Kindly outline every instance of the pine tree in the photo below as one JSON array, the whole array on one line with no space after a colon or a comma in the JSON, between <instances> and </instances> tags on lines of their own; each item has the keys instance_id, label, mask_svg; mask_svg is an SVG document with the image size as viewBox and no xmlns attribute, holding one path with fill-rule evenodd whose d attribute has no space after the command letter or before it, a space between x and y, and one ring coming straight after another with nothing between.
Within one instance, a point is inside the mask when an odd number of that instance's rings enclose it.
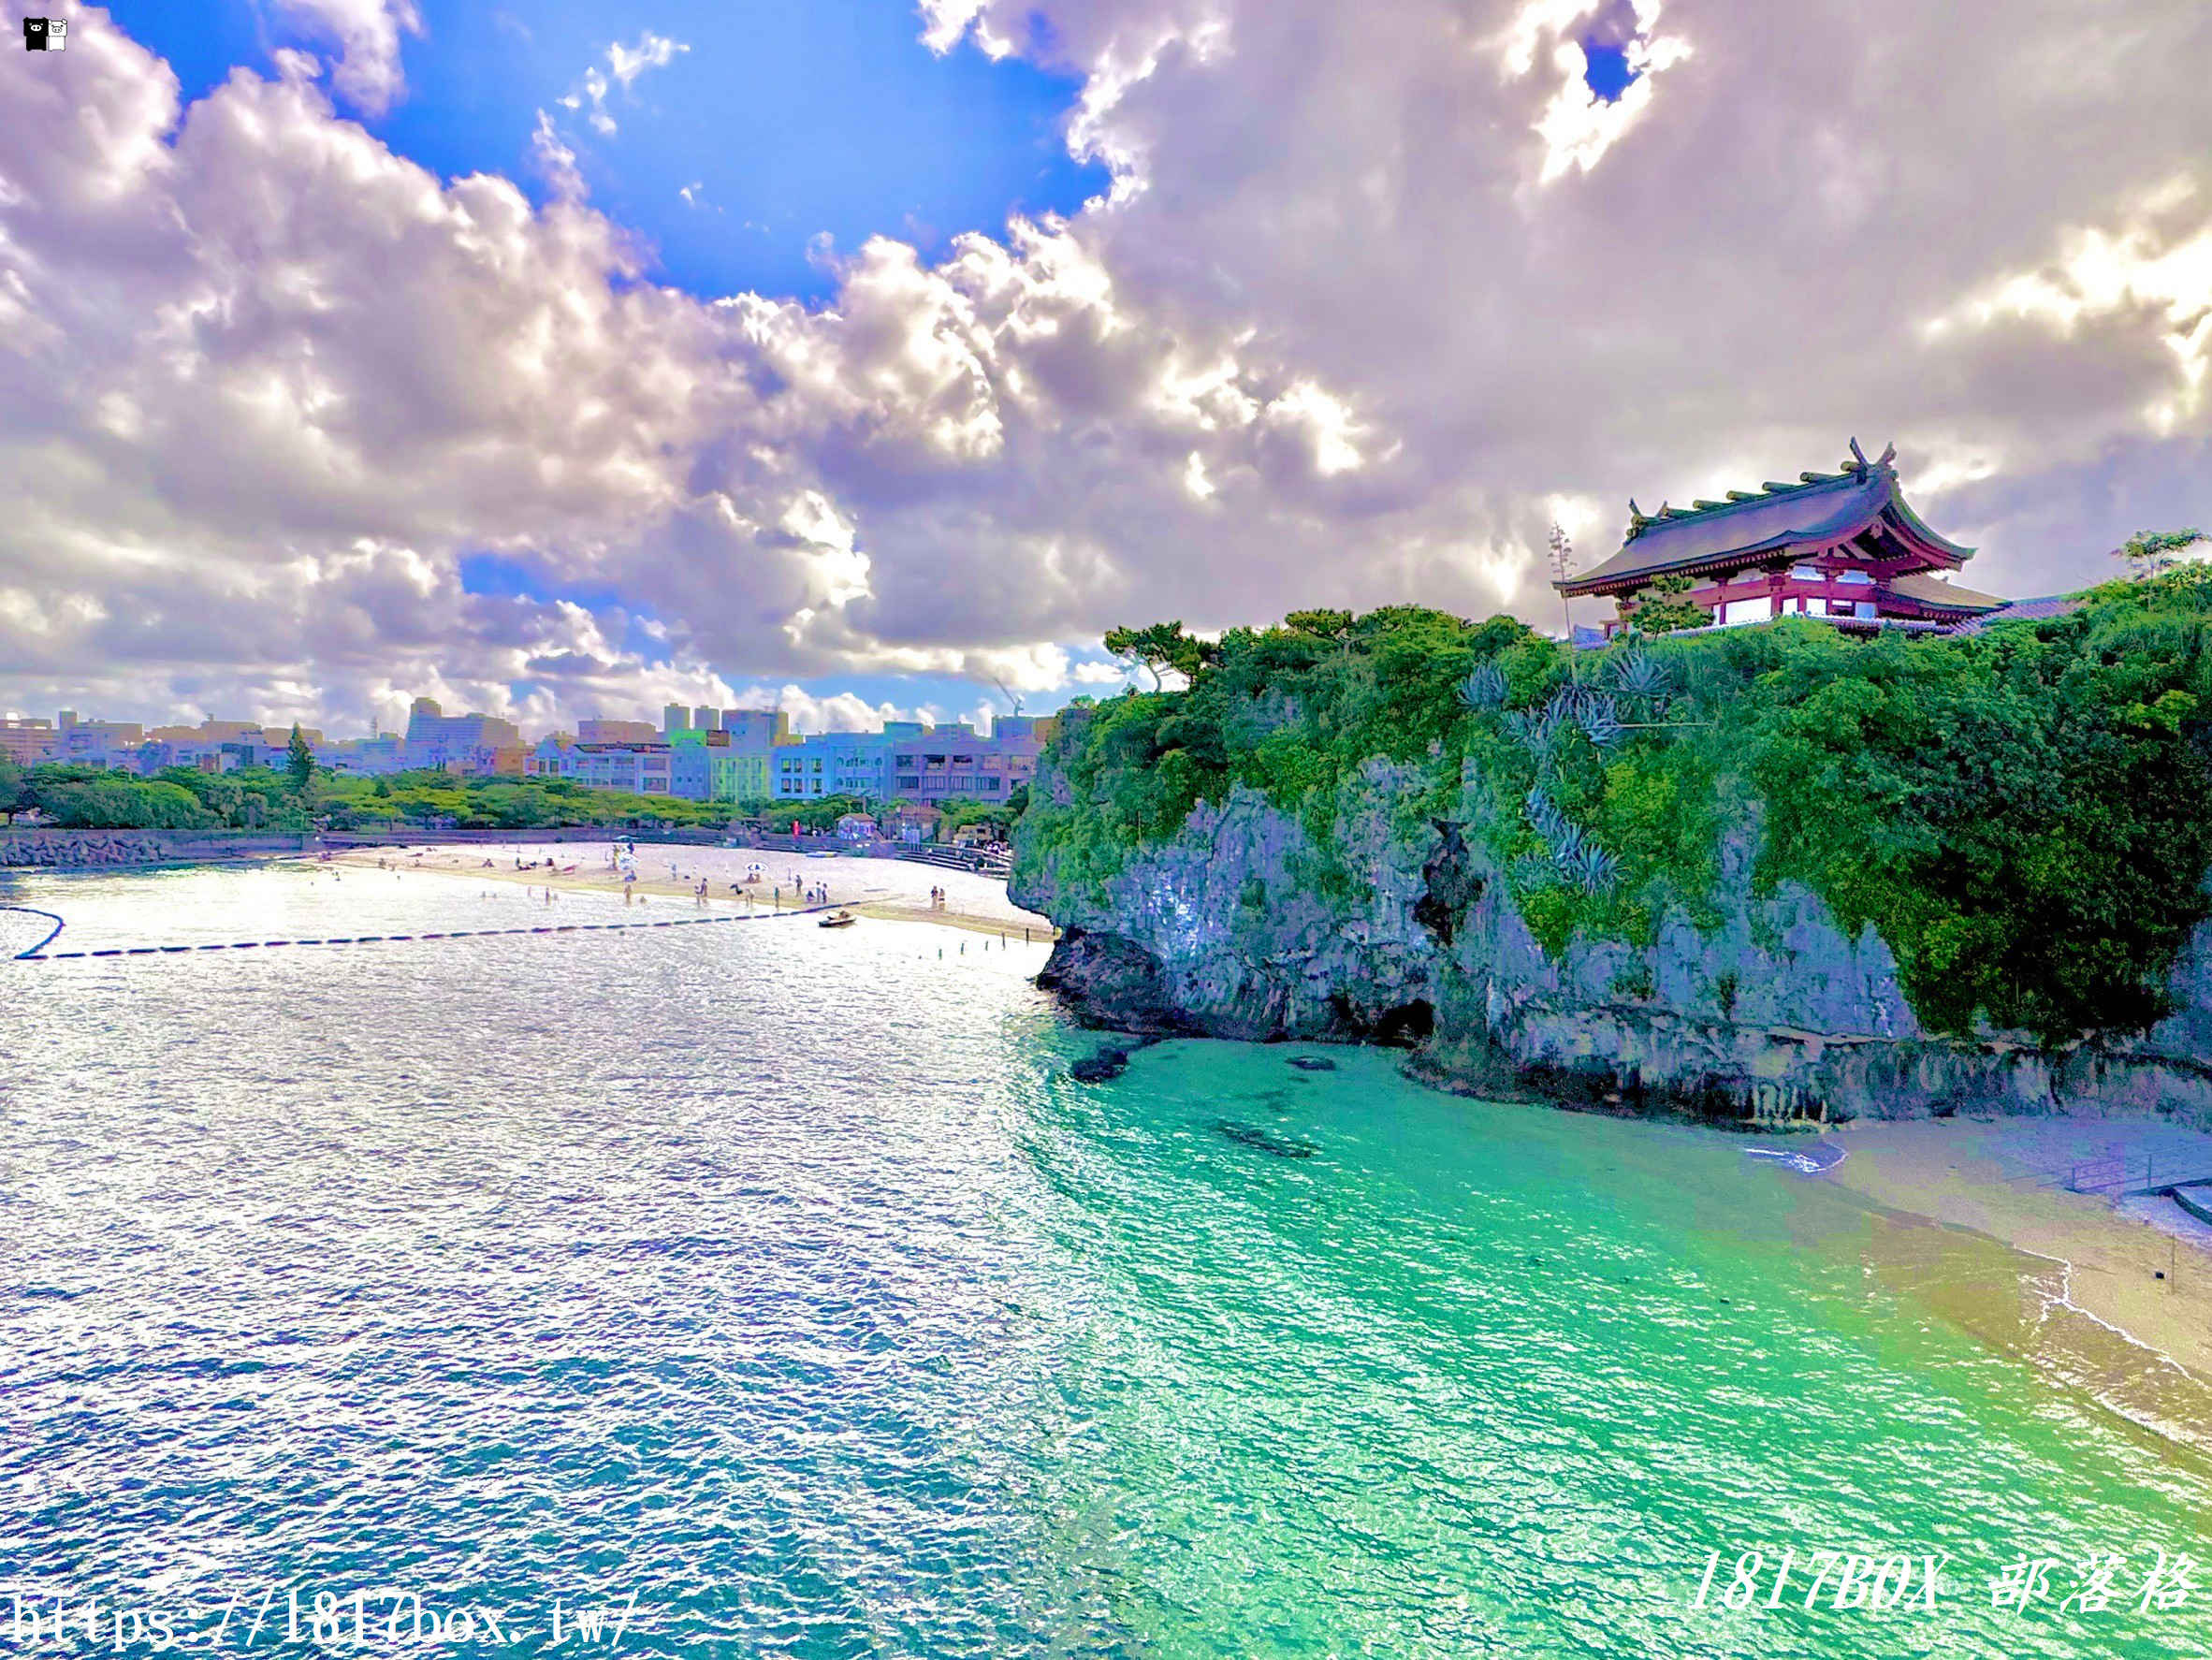
<instances>
[{"instance_id":1,"label":"pine tree","mask_svg":"<svg viewBox=\"0 0 2212 1660\"><path fill-rule=\"evenodd\" d=\"M287 749L287 771L294 793L304 792L312 779L314 765L312 751L296 721L291 729Z\"/></svg>"}]
</instances>

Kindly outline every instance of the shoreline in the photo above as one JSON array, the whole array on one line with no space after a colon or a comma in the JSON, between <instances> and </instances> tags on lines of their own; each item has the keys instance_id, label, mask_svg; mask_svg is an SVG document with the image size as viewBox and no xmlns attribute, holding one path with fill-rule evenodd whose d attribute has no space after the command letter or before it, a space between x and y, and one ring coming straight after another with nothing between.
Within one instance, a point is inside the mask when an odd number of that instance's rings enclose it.
<instances>
[{"instance_id":1,"label":"shoreline","mask_svg":"<svg viewBox=\"0 0 2212 1660\"><path fill-rule=\"evenodd\" d=\"M1821 1178L1890 1213L1928 1225L1971 1233L2059 1270L2049 1301L2166 1360L2199 1383L2212 1389L2212 1230L2191 1221L2169 1200L2120 1202L2048 1185L2031 1162L2039 1143L2047 1147L2068 1137L2160 1130L2167 1140L2190 1133L2113 1121L1855 1121L1828 1132L1850 1155Z\"/></svg>"},{"instance_id":2,"label":"shoreline","mask_svg":"<svg viewBox=\"0 0 2212 1660\"><path fill-rule=\"evenodd\" d=\"M2162 1169L2212 1172L2212 1137L2158 1122L2059 1115L2046 1118L1856 1119L1827 1126L1820 1136L1742 1134L1740 1151L1811 1152L1816 1147L1841 1154L1817 1172L1795 1170L1773 1158L1772 1179L1808 1182L1861 1209L1864 1221L1827 1245L1854 1256L1873 1279L1993 1346L2074 1387L2136 1425L2198 1452L2212 1452L2212 1228L2189 1216L2169 1199L2110 1200L2061 1185L2072 1164L2118 1157L2132 1170L2149 1153ZM1701 1127L1697 1119L1552 1098L1507 1084L1493 1095L1449 1070L1407 1060L1401 1074L1441 1092L1574 1113Z\"/></svg>"},{"instance_id":3,"label":"shoreline","mask_svg":"<svg viewBox=\"0 0 2212 1660\"><path fill-rule=\"evenodd\" d=\"M990 879L894 861L818 859L772 850L703 848L676 844L638 844L636 900L710 911L802 910L793 894L801 878L829 885L832 904L869 920L936 925L1027 942L1050 944L1058 935L1048 920L1011 906L991 907L981 896L954 891ZM466 878L618 898L625 883L604 859L609 842L532 843L525 835L510 844L455 844L352 849L284 862ZM867 880L878 864L928 871L932 881L949 893L945 909L931 908L923 893L900 894L894 885ZM761 865L764 880L746 888L753 902L730 892L726 867ZM706 906L695 905L696 883L702 875L710 881ZM650 873L674 862L683 873L675 880ZM535 868L515 868L517 849L535 859ZM549 854L557 862L549 870L543 862Z\"/></svg>"}]
</instances>

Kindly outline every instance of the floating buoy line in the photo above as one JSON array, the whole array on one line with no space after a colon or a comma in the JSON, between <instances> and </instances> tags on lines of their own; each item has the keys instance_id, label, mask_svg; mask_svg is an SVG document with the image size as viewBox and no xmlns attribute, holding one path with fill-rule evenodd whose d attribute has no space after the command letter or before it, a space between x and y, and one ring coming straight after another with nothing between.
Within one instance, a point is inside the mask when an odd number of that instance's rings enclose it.
<instances>
[{"instance_id":1,"label":"floating buoy line","mask_svg":"<svg viewBox=\"0 0 2212 1660\"><path fill-rule=\"evenodd\" d=\"M284 939L211 943L123 947L50 952L44 949L64 930L64 919L53 913L18 906L0 906L0 910L23 912L44 918L54 924L51 929L31 949L14 954L14 960L51 961L78 958L101 958L298 947L319 947L452 939L482 937L567 934L589 931L662 928L763 921L812 914L835 908L827 904L763 912L687 917L644 922L612 922L297 939Z\"/></svg>"}]
</instances>

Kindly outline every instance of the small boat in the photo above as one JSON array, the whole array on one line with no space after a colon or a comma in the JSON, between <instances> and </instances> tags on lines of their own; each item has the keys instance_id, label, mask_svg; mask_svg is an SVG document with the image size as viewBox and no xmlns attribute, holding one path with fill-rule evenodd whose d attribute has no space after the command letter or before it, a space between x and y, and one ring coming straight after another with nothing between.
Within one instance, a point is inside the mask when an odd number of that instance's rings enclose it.
<instances>
[{"instance_id":1,"label":"small boat","mask_svg":"<svg viewBox=\"0 0 2212 1660\"><path fill-rule=\"evenodd\" d=\"M859 920L857 915L848 910L842 910L820 920L818 926L824 928L840 928L851 925Z\"/></svg>"}]
</instances>

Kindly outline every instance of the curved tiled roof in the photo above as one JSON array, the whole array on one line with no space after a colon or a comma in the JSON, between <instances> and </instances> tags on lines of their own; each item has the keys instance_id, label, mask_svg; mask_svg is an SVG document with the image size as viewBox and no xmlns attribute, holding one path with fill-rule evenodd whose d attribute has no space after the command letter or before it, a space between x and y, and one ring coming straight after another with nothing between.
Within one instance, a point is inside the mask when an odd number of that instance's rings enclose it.
<instances>
[{"instance_id":1,"label":"curved tiled roof","mask_svg":"<svg viewBox=\"0 0 2212 1660\"><path fill-rule=\"evenodd\" d=\"M1994 623L2030 620L2043 620L2064 615L2080 608L2085 602L2078 593L2035 597L2008 603L1999 609L1980 615L1961 624L1956 632L1975 634Z\"/></svg>"},{"instance_id":2,"label":"curved tiled roof","mask_svg":"<svg viewBox=\"0 0 2212 1660\"><path fill-rule=\"evenodd\" d=\"M1998 597L1953 584L1927 572L1907 572L1891 578L1887 585L1893 594L1919 603L1935 606L1981 613L1996 610L2011 603Z\"/></svg>"},{"instance_id":3,"label":"curved tiled roof","mask_svg":"<svg viewBox=\"0 0 2212 1660\"><path fill-rule=\"evenodd\" d=\"M1710 563L1779 551L1797 544L1839 539L1855 533L1886 513L1912 537L1954 562L1963 562L1975 550L1948 542L1925 525L1902 500L1888 450L1879 461L1867 462L1853 442L1854 464L1837 473L1803 473L1797 484L1768 483L1760 492L1728 491L1725 501L1698 501L1689 509L1666 508L1650 517L1632 508L1631 531L1621 550L1596 567L1554 585L1570 596L1596 591L1625 579L1694 570Z\"/></svg>"}]
</instances>

